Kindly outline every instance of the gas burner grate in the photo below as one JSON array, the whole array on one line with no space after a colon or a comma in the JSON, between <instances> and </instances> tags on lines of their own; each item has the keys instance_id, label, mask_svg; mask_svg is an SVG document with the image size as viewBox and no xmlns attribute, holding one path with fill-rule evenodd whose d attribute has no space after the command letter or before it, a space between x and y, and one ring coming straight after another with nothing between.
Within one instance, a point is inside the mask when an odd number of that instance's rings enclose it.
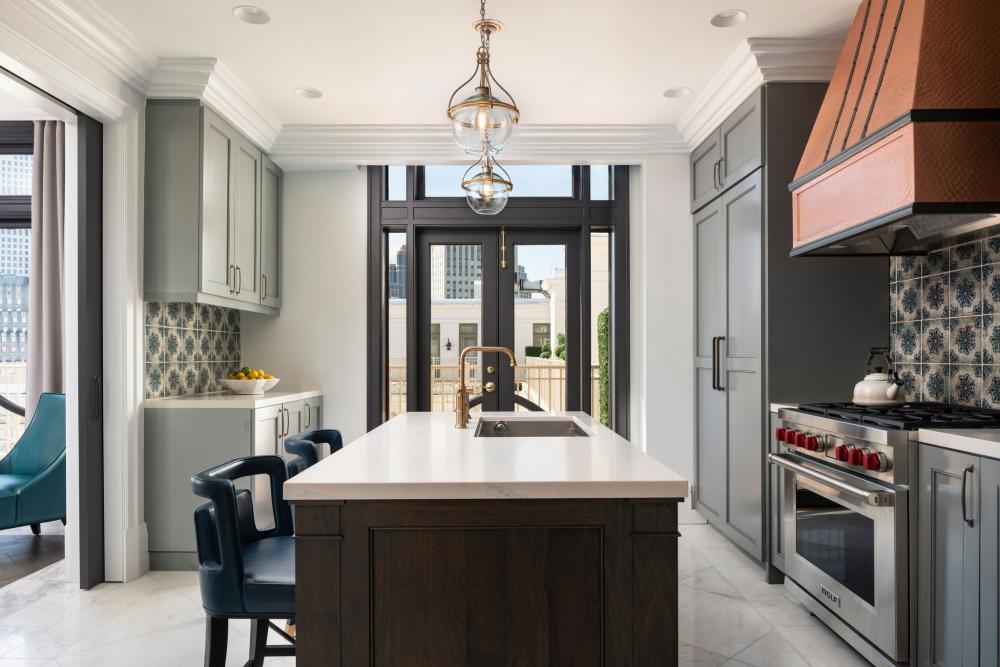
<instances>
[{"instance_id":1,"label":"gas burner grate","mask_svg":"<svg viewBox=\"0 0 1000 667\"><path fill-rule=\"evenodd\" d=\"M859 406L852 403L820 403L800 405L798 409L803 412L825 416L843 421L858 423L894 430L911 430L927 426L975 427L1000 426L1000 411L984 408L956 406L938 403L911 403L898 406L884 407Z\"/></svg>"}]
</instances>

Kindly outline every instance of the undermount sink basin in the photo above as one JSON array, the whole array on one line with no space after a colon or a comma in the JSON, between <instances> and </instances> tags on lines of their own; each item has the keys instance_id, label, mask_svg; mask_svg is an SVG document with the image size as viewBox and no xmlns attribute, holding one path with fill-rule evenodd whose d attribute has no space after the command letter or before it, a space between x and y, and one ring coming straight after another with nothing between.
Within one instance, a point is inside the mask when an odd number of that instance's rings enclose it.
<instances>
[{"instance_id":1,"label":"undermount sink basin","mask_svg":"<svg viewBox=\"0 0 1000 667\"><path fill-rule=\"evenodd\" d=\"M523 418L480 417L475 432L475 437L589 437L593 435L587 431L572 417Z\"/></svg>"}]
</instances>

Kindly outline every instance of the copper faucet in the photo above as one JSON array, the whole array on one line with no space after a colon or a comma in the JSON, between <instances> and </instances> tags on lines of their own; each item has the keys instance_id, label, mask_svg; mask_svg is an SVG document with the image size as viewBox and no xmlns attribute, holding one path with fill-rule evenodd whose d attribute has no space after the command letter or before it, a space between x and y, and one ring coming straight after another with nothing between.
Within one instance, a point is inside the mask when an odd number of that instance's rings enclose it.
<instances>
[{"instance_id":1,"label":"copper faucet","mask_svg":"<svg viewBox=\"0 0 1000 667\"><path fill-rule=\"evenodd\" d=\"M510 359L510 368L516 367L516 362L514 354L509 348L497 346L470 346L462 350L459 357L460 365L460 373L459 384L455 393L456 417L455 428L460 429L468 428L469 418L469 394L465 384L466 370L466 356L472 352L495 353L505 353Z\"/></svg>"}]
</instances>

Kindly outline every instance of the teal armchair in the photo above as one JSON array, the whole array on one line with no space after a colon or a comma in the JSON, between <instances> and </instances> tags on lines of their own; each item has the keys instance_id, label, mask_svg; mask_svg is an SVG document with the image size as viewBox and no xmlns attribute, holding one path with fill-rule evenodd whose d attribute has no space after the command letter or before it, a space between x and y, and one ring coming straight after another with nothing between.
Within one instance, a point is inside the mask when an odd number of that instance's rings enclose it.
<instances>
[{"instance_id":1,"label":"teal armchair","mask_svg":"<svg viewBox=\"0 0 1000 667\"><path fill-rule=\"evenodd\" d=\"M40 533L40 523L59 519L65 523L66 509L66 429L65 394L45 393L40 396L36 410L24 433L10 452L0 462L0 529L29 525L36 535Z\"/></svg>"}]
</instances>

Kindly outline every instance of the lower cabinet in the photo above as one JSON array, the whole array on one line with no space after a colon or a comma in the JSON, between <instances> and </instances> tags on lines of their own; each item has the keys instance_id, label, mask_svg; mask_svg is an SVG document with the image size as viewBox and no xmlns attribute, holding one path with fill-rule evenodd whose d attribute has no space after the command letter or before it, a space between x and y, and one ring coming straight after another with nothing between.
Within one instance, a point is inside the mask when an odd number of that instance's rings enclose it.
<instances>
[{"instance_id":1,"label":"lower cabinet","mask_svg":"<svg viewBox=\"0 0 1000 667\"><path fill-rule=\"evenodd\" d=\"M285 451L284 443L287 438L308 430L320 427L322 404L321 396L254 409L254 455L281 455L287 462L295 457ZM253 482L254 507L258 528L270 527L274 522L267 477L258 476Z\"/></svg>"},{"instance_id":2,"label":"lower cabinet","mask_svg":"<svg viewBox=\"0 0 1000 667\"><path fill-rule=\"evenodd\" d=\"M931 446L921 445L919 455L918 636L918 665L950 667L998 664L998 536L1000 532L1000 461Z\"/></svg>"}]
</instances>

